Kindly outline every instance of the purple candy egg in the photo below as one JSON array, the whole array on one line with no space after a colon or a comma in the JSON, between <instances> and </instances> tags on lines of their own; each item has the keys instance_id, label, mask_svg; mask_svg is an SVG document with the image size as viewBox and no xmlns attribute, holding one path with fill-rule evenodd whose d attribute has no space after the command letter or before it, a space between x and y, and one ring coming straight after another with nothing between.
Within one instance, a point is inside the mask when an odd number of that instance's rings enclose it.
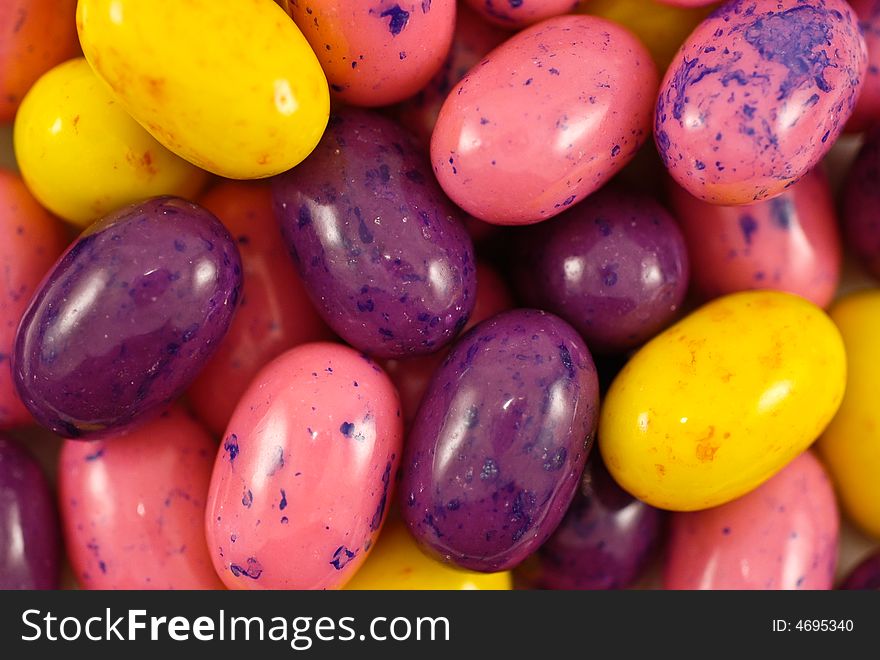
<instances>
[{"instance_id":1,"label":"purple candy egg","mask_svg":"<svg viewBox=\"0 0 880 660\"><path fill-rule=\"evenodd\" d=\"M840 588L846 590L880 590L880 551L870 555L854 568L841 585Z\"/></svg>"},{"instance_id":2,"label":"purple candy egg","mask_svg":"<svg viewBox=\"0 0 880 660\"><path fill-rule=\"evenodd\" d=\"M880 127L869 133L849 173L843 192L844 211L843 220L846 241L848 245L858 257L868 272L876 278L880 278Z\"/></svg>"},{"instance_id":3,"label":"purple candy egg","mask_svg":"<svg viewBox=\"0 0 880 660\"><path fill-rule=\"evenodd\" d=\"M686 245L677 224L667 211L651 198L606 188L552 221L517 230L512 262L513 284L524 304L557 314L576 327L593 352L612 353L628 350L651 338L672 321L686 293L689 273Z\"/></svg>"},{"instance_id":4,"label":"purple candy egg","mask_svg":"<svg viewBox=\"0 0 880 660\"><path fill-rule=\"evenodd\" d=\"M327 324L349 344L371 355L387 358L432 353L451 341L462 330L473 308L476 282L473 247L457 208L446 199L436 182L426 160L409 136L391 120L369 112L346 110L332 116L323 140L305 162L275 179L273 188L275 209L286 242L310 296Z\"/></svg>"},{"instance_id":5,"label":"purple candy egg","mask_svg":"<svg viewBox=\"0 0 880 660\"><path fill-rule=\"evenodd\" d=\"M23 448L7 437L0 435L0 590L43 589L57 589L59 585L60 545L59 525L53 495L39 465Z\"/></svg>"},{"instance_id":6,"label":"purple candy egg","mask_svg":"<svg viewBox=\"0 0 880 660\"><path fill-rule=\"evenodd\" d=\"M431 381L406 444L400 493L402 514L414 536L429 553L468 569L490 572L513 568L530 554L556 529L573 497L593 440L598 408L598 382L593 360L581 337L563 320L541 311L519 309L492 317L467 332L456 344Z\"/></svg>"},{"instance_id":7,"label":"purple candy egg","mask_svg":"<svg viewBox=\"0 0 880 660\"><path fill-rule=\"evenodd\" d=\"M238 249L226 229L212 214L196 205L178 198L162 197L129 206L92 225L61 257L36 293L19 326L14 349L13 373L21 399L39 423L64 437L93 439L109 432L116 433L153 415L181 395L216 349L230 325L243 280Z\"/></svg>"}]
</instances>

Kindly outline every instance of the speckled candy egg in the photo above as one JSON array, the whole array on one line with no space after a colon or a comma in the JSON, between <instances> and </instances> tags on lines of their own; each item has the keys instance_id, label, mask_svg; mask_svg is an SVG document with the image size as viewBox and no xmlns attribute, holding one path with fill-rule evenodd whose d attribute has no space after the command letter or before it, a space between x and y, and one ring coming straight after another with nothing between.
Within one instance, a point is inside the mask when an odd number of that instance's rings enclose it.
<instances>
[{"instance_id":1,"label":"speckled candy egg","mask_svg":"<svg viewBox=\"0 0 880 660\"><path fill-rule=\"evenodd\" d=\"M572 11L578 6L581 0L466 0L466 3L479 13L483 18L492 23L512 29L516 29L539 22L545 19Z\"/></svg>"},{"instance_id":2,"label":"speckled candy egg","mask_svg":"<svg viewBox=\"0 0 880 660\"><path fill-rule=\"evenodd\" d=\"M518 232L512 260L514 287L525 304L555 313L573 325L586 341L591 350L598 352L621 352L638 345L656 334L672 321L687 291L688 277L688 258L684 240L674 220L665 209L652 199L619 190L605 189L551 222L540 224Z\"/></svg>"},{"instance_id":3,"label":"speckled candy egg","mask_svg":"<svg viewBox=\"0 0 880 660\"><path fill-rule=\"evenodd\" d=\"M594 454L587 467L581 487L561 524L536 554L536 565L527 580L538 588L579 590L614 589L626 588L634 582L657 553L664 517L663 512L633 498L614 483L598 456Z\"/></svg>"},{"instance_id":4,"label":"speckled candy egg","mask_svg":"<svg viewBox=\"0 0 880 660\"><path fill-rule=\"evenodd\" d=\"M353 2L349 0L281 0L280 4L288 11L315 51L336 97L345 103L362 106L381 106L397 102L410 96L422 88L441 66L452 40L456 6L455 0L376 0Z\"/></svg>"},{"instance_id":5,"label":"speckled candy egg","mask_svg":"<svg viewBox=\"0 0 880 660\"><path fill-rule=\"evenodd\" d=\"M273 213L270 187L264 183L223 181L202 197L200 203L219 218L234 237L241 255L244 280L239 306L229 331L218 349L188 391L189 398L195 412L213 434L222 435L239 399L259 369L284 351L302 343L331 338L332 334L320 318L310 300L280 238L277 223Z\"/></svg>"},{"instance_id":6,"label":"speckled candy egg","mask_svg":"<svg viewBox=\"0 0 880 660\"><path fill-rule=\"evenodd\" d=\"M805 452L755 491L725 505L701 511L674 514L671 519L664 583L665 589L743 590L831 589L837 561L839 518L830 481L821 464L810 452Z\"/></svg>"},{"instance_id":7,"label":"speckled candy egg","mask_svg":"<svg viewBox=\"0 0 880 660\"><path fill-rule=\"evenodd\" d=\"M513 568L545 541L561 520L574 494L592 443L598 407L598 382L591 355L578 334L560 318L535 310L516 310L500 314L476 326L457 342L446 361L434 375L407 440L400 487L401 514L420 544L432 555L471 570L490 572Z\"/></svg>"},{"instance_id":8,"label":"speckled candy egg","mask_svg":"<svg viewBox=\"0 0 880 660\"><path fill-rule=\"evenodd\" d=\"M52 492L36 460L10 438L0 434L0 590L41 589L58 589L61 562L59 525Z\"/></svg>"},{"instance_id":9,"label":"speckled candy egg","mask_svg":"<svg viewBox=\"0 0 880 660\"><path fill-rule=\"evenodd\" d=\"M859 564L855 567L840 586L841 589L852 590L880 590L880 550L867 557Z\"/></svg>"},{"instance_id":10,"label":"speckled candy egg","mask_svg":"<svg viewBox=\"0 0 880 660\"><path fill-rule=\"evenodd\" d=\"M868 55L868 64L864 80L864 84L851 117L846 127L847 131L861 131L876 123L880 122L880 0L850 0L851 5L857 16L866 43Z\"/></svg>"},{"instance_id":11,"label":"speckled candy egg","mask_svg":"<svg viewBox=\"0 0 880 660\"><path fill-rule=\"evenodd\" d=\"M857 256L866 270L876 278L880 278L880 128L876 128L868 134L862 147L847 176L842 195L844 208L843 217L844 236L848 246Z\"/></svg>"},{"instance_id":12,"label":"speckled candy egg","mask_svg":"<svg viewBox=\"0 0 880 660\"><path fill-rule=\"evenodd\" d=\"M450 94L440 112L431 142L431 156L436 176L449 196L471 215L491 223L513 225L534 223L555 216L600 187L632 158L650 130L650 111L657 85L657 73L649 54L632 34L615 23L591 16L564 16L547 20L521 32L487 55Z\"/></svg>"},{"instance_id":13,"label":"speckled candy egg","mask_svg":"<svg viewBox=\"0 0 880 660\"><path fill-rule=\"evenodd\" d=\"M689 36L665 75L656 106L654 135L658 149L674 179L694 196L714 204L746 204L776 196L814 167L831 147L851 113L865 74L867 56L855 15L845 0L731 0L716 11Z\"/></svg>"},{"instance_id":14,"label":"speckled candy egg","mask_svg":"<svg viewBox=\"0 0 880 660\"><path fill-rule=\"evenodd\" d=\"M17 332L12 369L21 399L39 423L67 438L92 438L119 431L146 418L180 396L212 354L229 327L241 287L241 261L233 239L215 217L197 205L176 198L162 197L124 208L93 225L64 254L36 292Z\"/></svg>"},{"instance_id":15,"label":"speckled candy egg","mask_svg":"<svg viewBox=\"0 0 880 660\"><path fill-rule=\"evenodd\" d=\"M349 344L379 358L432 353L451 341L465 325L474 305L475 277L473 247L454 206L443 196L415 145L393 121L362 111L344 111L332 116L328 131L311 157L304 164L276 179L273 187L275 209L285 240L309 294L327 324Z\"/></svg>"},{"instance_id":16,"label":"speckled candy egg","mask_svg":"<svg viewBox=\"0 0 880 660\"><path fill-rule=\"evenodd\" d=\"M25 424L31 421L30 414L20 401L15 388L9 363L19 322L35 289L61 253L67 243L61 225L35 201L19 176L0 168L0 235L3 239L0 243L0 430Z\"/></svg>"},{"instance_id":17,"label":"speckled candy egg","mask_svg":"<svg viewBox=\"0 0 880 660\"><path fill-rule=\"evenodd\" d=\"M777 197L753 204L738 206L713 205L696 198L674 183L670 187L670 197L688 246L694 287L706 299L739 291L755 289L774 289L799 294L823 308L830 303L836 291L840 275L842 252L834 202L828 181L821 167L817 167Z\"/></svg>"},{"instance_id":18,"label":"speckled candy egg","mask_svg":"<svg viewBox=\"0 0 880 660\"><path fill-rule=\"evenodd\" d=\"M210 435L179 407L175 407L131 433L93 442L68 441L63 445L59 460L59 492L66 545L72 567L81 586L90 589L220 589L222 585L212 566L203 532L205 505L216 446Z\"/></svg>"},{"instance_id":19,"label":"speckled candy egg","mask_svg":"<svg viewBox=\"0 0 880 660\"><path fill-rule=\"evenodd\" d=\"M347 346L325 343L302 344L275 359L258 374L242 398L231 419L214 467L205 524L214 566L224 583L232 589L330 589L342 587L361 566L382 527L402 450L402 428L398 398L389 379L376 364Z\"/></svg>"}]
</instances>

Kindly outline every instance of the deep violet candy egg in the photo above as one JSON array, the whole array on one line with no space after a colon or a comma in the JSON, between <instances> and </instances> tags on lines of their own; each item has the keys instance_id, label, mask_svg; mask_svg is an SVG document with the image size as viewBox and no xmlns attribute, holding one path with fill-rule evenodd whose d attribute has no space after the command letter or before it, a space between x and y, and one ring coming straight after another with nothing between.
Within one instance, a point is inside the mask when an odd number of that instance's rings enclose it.
<instances>
[{"instance_id":1,"label":"deep violet candy egg","mask_svg":"<svg viewBox=\"0 0 880 660\"><path fill-rule=\"evenodd\" d=\"M556 529L574 495L593 441L598 407L598 378L589 350L573 328L560 319L543 311L518 309L485 320L464 335L435 374L419 410L405 448L400 494L402 514L413 535L430 554L468 569L489 572L513 568L535 550Z\"/></svg>"},{"instance_id":2,"label":"deep violet candy egg","mask_svg":"<svg viewBox=\"0 0 880 660\"><path fill-rule=\"evenodd\" d=\"M349 344L371 355L385 358L432 353L450 342L466 324L474 304L476 283L473 245L463 225L460 212L444 197L423 157L411 138L391 120L363 111L346 110L334 115L320 144L303 164L276 178L273 187L275 209L284 238L311 299L328 325Z\"/></svg>"},{"instance_id":3,"label":"deep violet candy egg","mask_svg":"<svg viewBox=\"0 0 880 660\"><path fill-rule=\"evenodd\" d=\"M877 551L860 562L845 579L839 588L847 590L880 590L880 551Z\"/></svg>"},{"instance_id":4,"label":"deep violet candy egg","mask_svg":"<svg viewBox=\"0 0 880 660\"><path fill-rule=\"evenodd\" d=\"M662 83L655 113L655 142L672 177L695 197L717 204L746 204L774 197L813 168L835 142L853 110L866 72L867 54L855 13L844 0L733 0L721 6L690 35L671 64Z\"/></svg>"},{"instance_id":5,"label":"deep violet candy egg","mask_svg":"<svg viewBox=\"0 0 880 660\"><path fill-rule=\"evenodd\" d=\"M39 423L64 437L92 439L122 430L151 417L181 395L216 349L230 324L243 280L239 252L229 233L213 215L195 204L174 197L160 197L123 208L93 225L63 254L34 296L17 332L12 369L21 399Z\"/></svg>"}]
</instances>

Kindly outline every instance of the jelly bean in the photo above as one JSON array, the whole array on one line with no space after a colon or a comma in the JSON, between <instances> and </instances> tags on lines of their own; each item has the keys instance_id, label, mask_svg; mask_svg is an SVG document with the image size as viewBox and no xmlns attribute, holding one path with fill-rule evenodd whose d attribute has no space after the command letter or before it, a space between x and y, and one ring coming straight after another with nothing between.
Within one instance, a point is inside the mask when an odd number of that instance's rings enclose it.
<instances>
[{"instance_id":1,"label":"jelly bean","mask_svg":"<svg viewBox=\"0 0 880 660\"><path fill-rule=\"evenodd\" d=\"M185 390L211 355L229 327L242 282L240 259L235 243L214 216L198 206L176 198L164 197L129 206L97 222L68 249L41 284L21 322L14 347L13 374L21 399L39 423L65 437L86 439L116 433L157 413Z\"/></svg>"},{"instance_id":2,"label":"jelly bean","mask_svg":"<svg viewBox=\"0 0 880 660\"><path fill-rule=\"evenodd\" d=\"M398 398L389 379L376 364L347 346L313 342L294 348L267 365L252 382L233 414L214 467L206 516L207 535L215 568L229 589L329 589L343 587L363 562L383 524L402 449L402 429Z\"/></svg>"},{"instance_id":3,"label":"jelly bean","mask_svg":"<svg viewBox=\"0 0 880 660\"><path fill-rule=\"evenodd\" d=\"M398 102L418 92L440 68L452 42L456 8L455 0L377 0L373 2L352 2L348 0L286 0L281 3L299 27L318 57L335 97L346 103L361 106L381 106Z\"/></svg>"},{"instance_id":4,"label":"jelly bean","mask_svg":"<svg viewBox=\"0 0 880 660\"><path fill-rule=\"evenodd\" d=\"M632 158L649 132L651 107L657 86L657 73L647 51L627 30L609 21L589 16L566 16L550 19L521 32L490 53L451 93L440 112L432 139L431 156L437 178L451 199L473 216L495 224L530 224L555 216L600 187Z\"/></svg>"},{"instance_id":5,"label":"jelly bean","mask_svg":"<svg viewBox=\"0 0 880 660\"><path fill-rule=\"evenodd\" d=\"M513 568L544 542L560 522L575 493L593 438L598 406L598 384L593 361L581 338L561 319L537 310L512 310L478 324L458 342L432 380L407 440L400 489L402 516L421 545L433 555L467 569L491 572Z\"/></svg>"},{"instance_id":6,"label":"jelly bean","mask_svg":"<svg viewBox=\"0 0 880 660\"><path fill-rule=\"evenodd\" d=\"M876 552L869 556L854 568L841 585L840 589L851 590L880 590L880 552Z\"/></svg>"},{"instance_id":7,"label":"jelly bean","mask_svg":"<svg viewBox=\"0 0 880 660\"><path fill-rule=\"evenodd\" d=\"M19 177L11 172L0 169L0 235L4 236L0 244L0 353L0 430L26 424L31 421L31 416L18 398L8 363L12 351L18 324L34 291L64 249L66 242L61 225L34 200Z\"/></svg>"},{"instance_id":8,"label":"jelly bean","mask_svg":"<svg viewBox=\"0 0 880 660\"><path fill-rule=\"evenodd\" d=\"M0 122L7 122L12 120L23 97L35 81L45 72L57 64L78 54L78 43L74 20L77 0L4 0L0 5Z\"/></svg>"},{"instance_id":9,"label":"jelly bean","mask_svg":"<svg viewBox=\"0 0 880 660\"><path fill-rule=\"evenodd\" d=\"M688 246L694 287L706 299L740 291L756 289L775 289L800 295L825 308L832 300L839 282L841 263L841 243L832 193L822 167L817 167L777 197L750 205L738 206L712 205L696 198L674 183L671 187L670 196Z\"/></svg>"},{"instance_id":10,"label":"jelly bean","mask_svg":"<svg viewBox=\"0 0 880 660\"><path fill-rule=\"evenodd\" d=\"M198 192L205 180L205 173L165 149L116 102L82 57L57 66L41 77L27 94L16 117L15 128L16 158L24 179L34 196L47 208L61 217L77 224L85 225L123 206L153 196L168 194L190 197Z\"/></svg>"},{"instance_id":11,"label":"jelly bean","mask_svg":"<svg viewBox=\"0 0 880 660\"><path fill-rule=\"evenodd\" d=\"M842 508L853 522L875 537L880 538L880 422L880 409L877 405L877 396L880 379L877 369L880 359L880 290L873 289L848 295L836 303L829 313L842 334L847 356L847 374L846 391L840 409L818 444L820 454L827 466L836 485Z\"/></svg>"},{"instance_id":12,"label":"jelly bean","mask_svg":"<svg viewBox=\"0 0 880 660\"><path fill-rule=\"evenodd\" d=\"M526 305L554 312L574 326L594 352L620 352L635 347L655 335L672 321L685 296L688 280L688 257L684 240L674 220L665 209L652 199L616 189L606 188L552 221L518 231L512 262L514 287Z\"/></svg>"},{"instance_id":13,"label":"jelly bean","mask_svg":"<svg viewBox=\"0 0 880 660\"><path fill-rule=\"evenodd\" d=\"M6 436L0 434L0 590L43 589L57 589L59 585L60 563L60 537L54 499L47 482L37 462L22 448Z\"/></svg>"},{"instance_id":14,"label":"jelly bean","mask_svg":"<svg viewBox=\"0 0 880 660\"><path fill-rule=\"evenodd\" d=\"M774 590L826 590L832 587L837 559L839 518L830 481L820 462L809 452L805 452L759 488L732 502L703 511L672 514L669 543L663 583L666 589L741 590L745 589Z\"/></svg>"},{"instance_id":15,"label":"jelly bean","mask_svg":"<svg viewBox=\"0 0 880 660\"><path fill-rule=\"evenodd\" d=\"M645 344L617 376L605 399L600 420L599 443L605 463L615 480L635 497L659 508L690 511L724 504L758 487L803 451L820 435L840 405L845 385L846 363L841 335L821 309L802 298L781 292L755 291L728 295L707 304Z\"/></svg>"},{"instance_id":16,"label":"jelly bean","mask_svg":"<svg viewBox=\"0 0 880 660\"><path fill-rule=\"evenodd\" d=\"M242 258L244 285L238 310L226 337L188 391L190 401L195 412L213 434L222 435L236 404L252 379L263 366L286 350L306 342L332 338L332 334L321 320L308 298L301 281L279 237L278 228L272 209L270 186L260 183L226 181L219 184L202 197L200 203L220 219L236 240Z\"/></svg>"},{"instance_id":17,"label":"jelly bean","mask_svg":"<svg viewBox=\"0 0 880 660\"><path fill-rule=\"evenodd\" d=\"M870 125L880 121L880 0L851 0L850 3L858 18L867 47L868 57L868 65L863 87L850 119L846 127L847 131L859 131L867 129Z\"/></svg>"},{"instance_id":18,"label":"jelly bean","mask_svg":"<svg viewBox=\"0 0 880 660\"><path fill-rule=\"evenodd\" d=\"M345 587L349 590L508 590L512 588L512 579L510 572L484 573L467 571L440 562L424 554L413 539L404 523L398 519L389 519L374 549L367 560Z\"/></svg>"},{"instance_id":19,"label":"jelly bean","mask_svg":"<svg viewBox=\"0 0 880 660\"><path fill-rule=\"evenodd\" d=\"M443 196L414 143L391 120L362 111L344 111L332 117L327 133L313 155L303 165L276 179L273 187L276 214L282 225L282 233L312 300L329 326L350 345L378 357L396 357L434 352L452 340L466 323L474 303L475 277L473 247L453 205Z\"/></svg>"},{"instance_id":20,"label":"jelly bean","mask_svg":"<svg viewBox=\"0 0 880 660\"><path fill-rule=\"evenodd\" d=\"M731 0L706 19L689 37L670 66L661 85L655 116L655 142L673 178L694 196L715 204L746 204L775 197L816 166L840 134L854 106L866 69L867 55L854 12L844 0Z\"/></svg>"},{"instance_id":21,"label":"jelly bean","mask_svg":"<svg viewBox=\"0 0 880 660\"><path fill-rule=\"evenodd\" d=\"M85 57L111 89L122 106L166 148L202 168L225 177L244 179L266 177L287 170L302 161L317 144L326 125L329 111L329 91L318 61L301 32L272 0L150 0L80 0L77 9L77 28Z\"/></svg>"},{"instance_id":22,"label":"jelly bean","mask_svg":"<svg viewBox=\"0 0 880 660\"><path fill-rule=\"evenodd\" d=\"M494 24L512 29L518 29L546 19L573 11L579 4L581 0L466 0L467 4L479 13L486 20Z\"/></svg>"},{"instance_id":23,"label":"jelly bean","mask_svg":"<svg viewBox=\"0 0 880 660\"><path fill-rule=\"evenodd\" d=\"M869 133L847 176L843 192L843 228L847 245L853 251L867 271L876 278L880 278L880 127Z\"/></svg>"},{"instance_id":24,"label":"jelly bean","mask_svg":"<svg viewBox=\"0 0 880 660\"><path fill-rule=\"evenodd\" d=\"M593 455L587 467L582 484L563 521L537 554L535 573L528 580L537 587L547 589L589 590L626 588L636 580L656 554L665 514L633 498L619 488L611 478L598 456Z\"/></svg>"},{"instance_id":25,"label":"jelly bean","mask_svg":"<svg viewBox=\"0 0 880 660\"><path fill-rule=\"evenodd\" d=\"M61 449L59 473L59 492L66 545L72 566L80 585L89 589L219 589L224 588L213 569L203 531L206 499L216 447L209 434L179 407L173 407L151 422L128 434L92 442L66 441Z\"/></svg>"}]
</instances>

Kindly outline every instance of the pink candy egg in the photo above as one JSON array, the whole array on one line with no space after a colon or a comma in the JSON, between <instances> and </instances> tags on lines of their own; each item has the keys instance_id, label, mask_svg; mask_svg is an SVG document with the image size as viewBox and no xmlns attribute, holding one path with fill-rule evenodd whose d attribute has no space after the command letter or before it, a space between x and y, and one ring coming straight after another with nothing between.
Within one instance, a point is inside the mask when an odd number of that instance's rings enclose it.
<instances>
[{"instance_id":1,"label":"pink candy egg","mask_svg":"<svg viewBox=\"0 0 880 660\"><path fill-rule=\"evenodd\" d=\"M593 16L565 16L549 19L519 33L486 56L452 91L440 112L431 142L431 156L436 176L449 197L470 214L492 224L516 225L529 224L555 216L600 187L633 157L650 130L650 113L657 86L657 71L646 49L630 32L614 23Z\"/></svg>"},{"instance_id":2,"label":"pink candy egg","mask_svg":"<svg viewBox=\"0 0 880 660\"><path fill-rule=\"evenodd\" d=\"M770 590L813 589L828 589L832 587L837 558L839 516L832 487L826 472L816 457L808 451L797 458L774 477L752 492L725 505L701 511L673 514L663 583L667 589L766 589Z\"/></svg>"},{"instance_id":3,"label":"pink candy egg","mask_svg":"<svg viewBox=\"0 0 880 660\"><path fill-rule=\"evenodd\" d=\"M850 0L850 4L858 17L860 26L866 43L868 56L868 65L863 87L850 120L845 129L849 131L863 131L873 124L880 123L880 0Z\"/></svg>"},{"instance_id":4,"label":"pink candy egg","mask_svg":"<svg viewBox=\"0 0 880 660\"><path fill-rule=\"evenodd\" d=\"M548 18L572 11L578 6L581 0L466 0L467 4L482 15L484 19L498 25L513 29L524 27Z\"/></svg>"},{"instance_id":5,"label":"pink candy egg","mask_svg":"<svg viewBox=\"0 0 880 660\"><path fill-rule=\"evenodd\" d=\"M375 541L386 514L402 448L402 424L397 393L388 377L375 363L347 346L325 343L304 344L281 355L261 370L241 399L231 419L214 467L205 520L208 543L216 570L228 587L236 589L332 589L342 587L360 566Z\"/></svg>"},{"instance_id":6,"label":"pink candy egg","mask_svg":"<svg viewBox=\"0 0 880 660\"><path fill-rule=\"evenodd\" d=\"M213 570L203 532L205 504L216 445L205 430L177 406L131 433L94 442L66 441L61 449L59 471L59 495L65 541L72 567L80 584L87 589L223 589L222 584Z\"/></svg>"}]
</instances>

